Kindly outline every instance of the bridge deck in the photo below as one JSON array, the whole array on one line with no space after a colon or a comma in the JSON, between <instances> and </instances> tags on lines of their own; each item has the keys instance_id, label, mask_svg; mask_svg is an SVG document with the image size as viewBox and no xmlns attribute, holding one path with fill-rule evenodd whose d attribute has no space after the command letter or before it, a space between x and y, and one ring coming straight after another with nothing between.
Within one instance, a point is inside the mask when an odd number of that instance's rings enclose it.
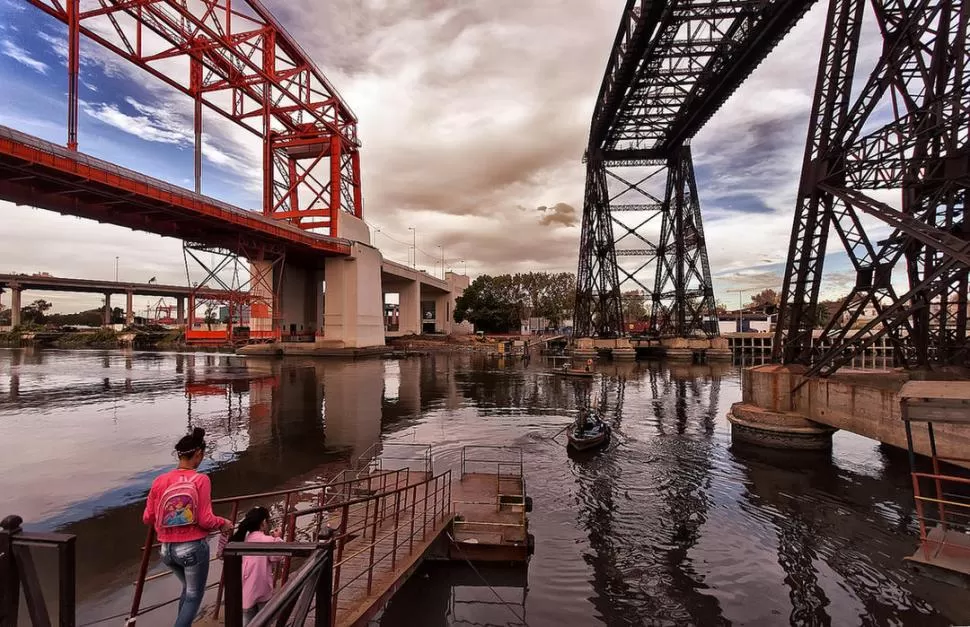
<instances>
[{"instance_id":1,"label":"bridge deck","mask_svg":"<svg viewBox=\"0 0 970 627\"><path fill-rule=\"evenodd\" d=\"M313 257L349 255L351 243L347 240L311 233L285 222L243 209L90 156L68 150L61 146L0 125L0 199L161 235L232 248L242 241L263 243L298 256Z\"/></svg>"}]
</instances>

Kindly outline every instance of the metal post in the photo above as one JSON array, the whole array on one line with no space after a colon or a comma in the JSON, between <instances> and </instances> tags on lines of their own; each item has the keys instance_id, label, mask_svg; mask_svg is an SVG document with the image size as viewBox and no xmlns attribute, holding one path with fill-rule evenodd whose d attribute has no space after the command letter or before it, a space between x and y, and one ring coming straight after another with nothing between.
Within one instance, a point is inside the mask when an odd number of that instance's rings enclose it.
<instances>
[{"instance_id":1,"label":"metal post","mask_svg":"<svg viewBox=\"0 0 970 627\"><path fill-rule=\"evenodd\" d=\"M59 598L59 627L75 627L76 621L76 536L71 536L63 543L58 545Z\"/></svg>"},{"instance_id":2,"label":"metal post","mask_svg":"<svg viewBox=\"0 0 970 627\"><path fill-rule=\"evenodd\" d=\"M0 524L0 627L16 627L18 623L18 615L20 599L20 578L13 553L13 537L21 531L22 517L13 515L5 517Z\"/></svg>"},{"instance_id":3,"label":"metal post","mask_svg":"<svg viewBox=\"0 0 970 627\"><path fill-rule=\"evenodd\" d=\"M78 129L78 108L79 96L78 92L79 72L79 42L80 0L67 0L65 6L67 19L68 41L67 58L68 74L68 133L67 148L72 151L76 151L78 147L77 133Z\"/></svg>"},{"instance_id":4,"label":"metal post","mask_svg":"<svg viewBox=\"0 0 970 627\"><path fill-rule=\"evenodd\" d=\"M223 560L223 574L226 582L225 601L225 627L241 627L243 622L242 575L242 555L232 552L224 555Z\"/></svg>"},{"instance_id":5,"label":"metal post","mask_svg":"<svg viewBox=\"0 0 970 627\"><path fill-rule=\"evenodd\" d=\"M940 520L941 530L945 532L946 528L945 508L943 502L944 497L942 485L940 478L940 469L933 426L932 422L927 422L928 435L931 453L931 459L934 477L935 489L935 496L938 501L938 509Z\"/></svg>"},{"instance_id":6,"label":"metal post","mask_svg":"<svg viewBox=\"0 0 970 627\"><path fill-rule=\"evenodd\" d=\"M409 551L413 551L414 533L415 511L417 491L417 486L411 486L412 495L411 500L410 523L410 542Z\"/></svg>"},{"instance_id":7,"label":"metal post","mask_svg":"<svg viewBox=\"0 0 970 627\"><path fill-rule=\"evenodd\" d=\"M336 605L332 603L333 599L334 555L333 542L328 542L321 548L328 553L317 582L316 590L314 627L329 627L332 623L332 612Z\"/></svg>"},{"instance_id":8,"label":"metal post","mask_svg":"<svg viewBox=\"0 0 970 627\"><path fill-rule=\"evenodd\" d=\"M369 554L368 572L367 581L367 594L369 595L372 589L374 560L376 544L376 537L378 522L377 509L379 501L375 500L375 509L371 532L371 542Z\"/></svg>"},{"instance_id":9,"label":"metal post","mask_svg":"<svg viewBox=\"0 0 970 627\"><path fill-rule=\"evenodd\" d=\"M218 620L221 602L224 590L225 580L225 569L221 573L218 587L215 607L214 612L214 618ZM238 517L239 500L233 502L230 519L234 524Z\"/></svg>"},{"instance_id":10,"label":"metal post","mask_svg":"<svg viewBox=\"0 0 970 627\"><path fill-rule=\"evenodd\" d=\"M400 504L400 496L401 492L397 491L395 495L394 529L392 543L392 563L391 561L392 570L396 568L396 557L398 545L398 532Z\"/></svg>"},{"instance_id":11,"label":"metal post","mask_svg":"<svg viewBox=\"0 0 970 627\"><path fill-rule=\"evenodd\" d=\"M142 555L138 577L136 580L132 603L128 619L126 623L128 627L134 627L140 608L140 603L144 588L145 581L155 538L154 528L150 527L147 533L145 544L142 551Z\"/></svg>"}]
</instances>

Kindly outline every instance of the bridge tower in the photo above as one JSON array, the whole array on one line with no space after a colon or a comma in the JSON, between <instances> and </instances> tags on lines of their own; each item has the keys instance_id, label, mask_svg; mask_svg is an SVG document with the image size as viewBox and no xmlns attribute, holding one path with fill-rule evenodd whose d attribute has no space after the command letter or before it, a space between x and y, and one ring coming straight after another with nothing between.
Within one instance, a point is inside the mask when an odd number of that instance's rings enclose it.
<instances>
[{"instance_id":1,"label":"bridge tower","mask_svg":"<svg viewBox=\"0 0 970 627\"><path fill-rule=\"evenodd\" d=\"M578 268L574 326L576 336L615 337L624 333L624 300L642 300L650 309L651 328L664 337L710 337L718 335L714 296L690 143L692 137L808 9L812 0L692 3L627 0L594 109L586 154L587 173Z\"/></svg>"},{"instance_id":2,"label":"bridge tower","mask_svg":"<svg viewBox=\"0 0 970 627\"><path fill-rule=\"evenodd\" d=\"M896 365L920 368L945 365L970 366L970 339L968 335L968 275L970 271L970 232L966 223L967 186L970 181L970 116L970 58L967 11L961 4L943 0L831 0L829 8L780 307L780 317L773 346L775 360L807 367L806 376L831 374L885 336L893 344ZM857 276L853 288L826 324L819 311L825 259L845 254ZM860 43L867 4L883 38L878 56L867 78L858 68ZM829 240L842 242L842 250L829 251ZM820 336L812 329L824 325Z\"/></svg>"}]
</instances>

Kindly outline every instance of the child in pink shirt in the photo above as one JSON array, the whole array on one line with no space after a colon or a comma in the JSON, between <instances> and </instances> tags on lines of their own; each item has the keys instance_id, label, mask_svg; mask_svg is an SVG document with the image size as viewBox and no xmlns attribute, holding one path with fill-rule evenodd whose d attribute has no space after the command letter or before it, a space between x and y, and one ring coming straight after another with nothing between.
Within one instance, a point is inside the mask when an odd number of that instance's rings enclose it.
<instances>
[{"instance_id":1,"label":"child in pink shirt","mask_svg":"<svg viewBox=\"0 0 970 627\"><path fill-rule=\"evenodd\" d=\"M280 561L281 557L257 556L244 556L242 562L244 626L251 621L271 597L273 592L273 565ZM269 536L269 512L265 507L257 506L249 510L230 539L231 542L283 542L277 531Z\"/></svg>"}]
</instances>

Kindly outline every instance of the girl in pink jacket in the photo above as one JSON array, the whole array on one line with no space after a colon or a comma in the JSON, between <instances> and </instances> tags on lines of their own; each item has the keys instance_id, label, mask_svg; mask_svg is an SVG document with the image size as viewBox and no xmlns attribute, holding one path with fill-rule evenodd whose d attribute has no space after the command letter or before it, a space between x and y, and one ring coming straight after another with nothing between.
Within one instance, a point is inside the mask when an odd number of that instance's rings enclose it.
<instances>
[{"instance_id":1,"label":"girl in pink jacket","mask_svg":"<svg viewBox=\"0 0 970 627\"><path fill-rule=\"evenodd\" d=\"M244 624L248 624L269 600L273 592L273 565L280 561L280 556L244 556L242 562ZM278 531L269 536L269 511L265 508L258 505L249 510L229 540L233 542L283 542Z\"/></svg>"}]
</instances>

